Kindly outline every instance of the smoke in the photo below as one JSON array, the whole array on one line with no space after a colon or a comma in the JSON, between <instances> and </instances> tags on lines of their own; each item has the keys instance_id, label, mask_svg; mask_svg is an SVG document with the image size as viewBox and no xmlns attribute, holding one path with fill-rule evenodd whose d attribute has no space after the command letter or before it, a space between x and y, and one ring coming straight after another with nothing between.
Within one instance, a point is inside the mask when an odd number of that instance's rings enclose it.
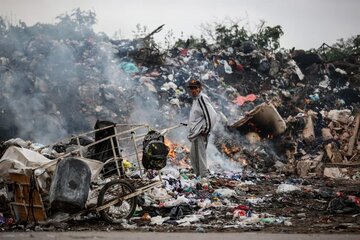
<instances>
[{"instance_id":1,"label":"smoke","mask_svg":"<svg viewBox=\"0 0 360 240\"><path fill-rule=\"evenodd\" d=\"M209 143L207 149L207 157L208 161L209 169L215 171L215 172L224 171L238 172L242 172L243 169L241 164L240 163L230 159L223 153L220 152L216 146L216 141L220 140L217 138L226 139L231 139L235 137L227 131L225 127L224 122L220 121L215 126L215 130L214 128L213 134L210 134Z\"/></svg>"},{"instance_id":2,"label":"smoke","mask_svg":"<svg viewBox=\"0 0 360 240\"><path fill-rule=\"evenodd\" d=\"M147 123L151 126L156 126L157 124L161 119L161 115L158 109L159 109L159 103L155 96L153 92L148 91L144 85L140 85L136 90L136 94L133 99L133 110L130 115L129 118L129 122L138 123Z\"/></svg>"},{"instance_id":3,"label":"smoke","mask_svg":"<svg viewBox=\"0 0 360 240\"><path fill-rule=\"evenodd\" d=\"M225 171L238 172L242 172L243 169L241 164L237 162L230 160L223 154L219 152L219 151L214 144L210 141L210 142L207 149L207 153L208 165L209 169L215 172Z\"/></svg>"},{"instance_id":4,"label":"smoke","mask_svg":"<svg viewBox=\"0 0 360 240\"><path fill-rule=\"evenodd\" d=\"M17 137L45 144L52 143L68 136L92 130L96 120L104 120L120 123L146 124L158 130L175 126L188 121L191 104L188 94L184 91L185 81L194 76L202 79L205 87L204 91L211 99L223 122L219 126L226 125L226 122L242 114L243 110L231 102L238 90L220 84L221 78L213 71L209 69L211 64L203 64L209 62L201 52L192 49L186 57L176 53L169 65L157 66L145 66L135 63L127 54L135 51L131 43L122 49L120 45L113 42L105 35L95 34L86 19L93 23L92 18L84 18L78 11L75 15L60 17L57 24L39 24L29 27L25 25L1 28L0 43L1 58L0 66L2 87L0 91L0 121L0 140L6 140L10 137ZM214 142L213 134L208 147L209 168L215 170L224 170L241 171L241 164L231 161L218 151ZM169 131L166 136L173 142L190 147L185 126ZM224 139L232 137L225 128L218 127L219 136ZM135 72L129 72L123 68L124 64L132 67Z\"/></svg>"},{"instance_id":5,"label":"smoke","mask_svg":"<svg viewBox=\"0 0 360 240\"><path fill-rule=\"evenodd\" d=\"M2 57L0 69L0 79L2 86L0 93L1 103L0 119L6 119L1 126L0 140L5 140L9 137L18 137L46 144L56 141L69 135L91 130L97 119L117 121L124 120L123 115L128 113L125 103L132 104L128 100L125 90L133 88L133 84L118 66L119 63L115 56L116 50L105 36L96 35L88 24L83 23L81 12L77 11L75 15L61 17L59 23L53 25L47 24L39 24L29 27L24 24L17 26L10 25L1 29L0 44L0 49Z\"/></svg>"}]
</instances>

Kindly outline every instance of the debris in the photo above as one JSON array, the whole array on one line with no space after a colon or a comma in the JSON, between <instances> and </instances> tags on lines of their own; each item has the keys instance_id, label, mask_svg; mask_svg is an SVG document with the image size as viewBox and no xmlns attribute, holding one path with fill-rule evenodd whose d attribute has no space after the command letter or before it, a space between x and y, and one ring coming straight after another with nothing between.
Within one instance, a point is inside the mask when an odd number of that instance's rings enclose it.
<instances>
[{"instance_id":1,"label":"debris","mask_svg":"<svg viewBox=\"0 0 360 240\"><path fill-rule=\"evenodd\" d=\"M309 144L311 144L315 139L314 125L313 122L312 118L313 118L312 114L308 113L308 116L306 121L306 125L303 132L303 137L305 142Z\"/></svg>"},{"instance_id":2,"label":"debris","mask_svg":"<svg viewBox=\"0 0 360 240\"><path fill-rule=\"evenodd\" d=\"M355 118L354 123L354 127L352 131L350 139L348 145L348 150L346 155L348 156L352 156L353 154L353 152L355 141L358 135L359 126L360 122L360 114L358 113Z\"/></svg>"},{"instance_id":3,"label":"debris","mask_svg":"<svg viewBox=\"0 0 360 240\"><path fill-rule=\"evenodd\" d=\"M298 187L290 184L280 184L277 189L276 192L279 193L283 193L295 191L299 191L302 190Z\"/></svg>"},{"instance_id":4,"label":"debris","mask_svg":"<svg viewBox=\"0 0 360 240\"><path fill-rule=\"evenodd\" d=\"M235 103L240 106L241 106L247 101L255 101L256 99L256 95L252 94L250 94L244 97L242 96L238 96L235 100L232 101Z\"/></svg>"},{"instance_id":5,"label":"debris","mask_svg":"<svg viewBox=\"0 0 360 240\"><path fill-rule=\"evenodd\" d=\"M324 171L324 175L325 177L334 178L342 178L343 176L344 175L340 172L339 168L325 168Z\"/></svg>"},{"instance_id":6,"label":"debris","mask_svg":"<svg viewBox=\"0 0 360 240\"><path fill-rule=\"evenodd\" d=\"M286 130L286 124L285 122L272 104L263 103L257 106L249 112L239 120L230 126L234 128L238 128L248 123L249 122L253 122L258 128L262 129L271 134L275 135L279 135Z\"/></svg>"}]
</instances>

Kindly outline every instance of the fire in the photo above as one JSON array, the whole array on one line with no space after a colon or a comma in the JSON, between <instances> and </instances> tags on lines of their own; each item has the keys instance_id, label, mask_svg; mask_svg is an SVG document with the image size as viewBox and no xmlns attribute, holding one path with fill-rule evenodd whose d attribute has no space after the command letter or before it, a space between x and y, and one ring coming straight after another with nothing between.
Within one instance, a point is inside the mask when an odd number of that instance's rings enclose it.
<instances>
[{"instance_id":1,"label":"fire","mask_svg":"<svg viewBox=\"0 0 360 240\"><path fill-rule=\"evenodd\" d=\"M273 139L274 137L274 131L272 131L268 129L261 129L257 127L255 123L251 122L249 124L249 129L253 132L254 132L258 133L261 138Z\"/></svg>"},{"instance_id":2,"label":"fire","mask_svg":"<svg viewBox=\"0 0 360 240\"><path fill-rule=\"evenodd\" d=\"M268 139L273 139L274 135L271 133L270 132L267 136Z\"/></svg>"},{"instance_id":3,"label":"fire","mask_svg":"<svg viewBox=\"0 0 360 240\"><path fill-rule=\"evenodd\" d=\"M169 139L165 138L164 142L166 146L170 147L169 148L169 151L168 156L173 159L176 159L176 154L175 150L178 145L174 143L172 143Z\"/></svg>"},{"instance_id":4,"label":"fire","mask_svg":"<svg viewBox=\"0 0 360 240\"><path fill-rule=\"evenodd\" d=\"M234 155L236 153L240 151L240 147L234 146L230 146L229 144L223 143L221 146L222 151L228 156L230 157Z\"/></svg>"},{"instance_id":5,"label":"fire","mask_svg":"<svg viewBox=\"0 0 360 240\"><path fill-rule=\"evenodd\" d=\"M169 148L169 151L168 156L171 162L181 168L190 168L189 163L188 164L189 159L188 156L190 151L186 146L182 146L178 144L174 143L170 140L166 138L165 138L164 142L166 146L170 147Z\"/></svg>"},{"instance_id":6,"label":"fire","mask_svg":"<svg viewBox=\"0 0 360 240\"><path fill-rule=\"evenodd\" d=\"M241 148L240 146L231 145L230 143L222 143L221 145L221 149L224 154L231 160L238 162L243 166L244 166L248 165L248 161L240 154Z\"/></svg>"}]
</instances>

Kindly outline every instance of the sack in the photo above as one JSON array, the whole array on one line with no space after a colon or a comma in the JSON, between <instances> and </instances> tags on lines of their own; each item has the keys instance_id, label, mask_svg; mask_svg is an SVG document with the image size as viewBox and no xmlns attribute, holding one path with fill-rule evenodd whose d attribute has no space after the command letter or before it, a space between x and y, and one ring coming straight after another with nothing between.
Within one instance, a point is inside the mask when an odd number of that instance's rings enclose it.
<instances>
[{"instance_id":1,"label":"sack","mask_svg":"<svg viewBox=\"0 0 360 240\"><path fill-rule=\"evenodd\" d=\"M164 144L164 138L159 132L152 130L148 132L148 133L145 137L143 143L143 152L142 163L145 169L150 169L159 170L165 167L166 166L167 156L169 152L169 148Z\"/></svg>"}]
</instances>

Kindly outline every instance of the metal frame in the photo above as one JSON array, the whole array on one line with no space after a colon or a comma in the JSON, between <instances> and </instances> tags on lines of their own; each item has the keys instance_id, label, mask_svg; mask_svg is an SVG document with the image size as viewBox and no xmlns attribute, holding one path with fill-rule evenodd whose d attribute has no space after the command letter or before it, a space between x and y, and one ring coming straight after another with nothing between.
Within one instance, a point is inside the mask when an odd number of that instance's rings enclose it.
<instances>
[{"instance_id":1,"label":"metal frame","mask_svg":"<svg viewBox=\"0 0 360 240\"><path fill-rule=\"evenodd\" d=\"M127 179L122 175L120 171L119 160L127 156L122 156L120 149L120 141L127 140L131 140L136 153L128 155L129 156L136 155L136 159L138 164L141 179L139 180L143 182L143 177L141 165L142 165L138 154L142 152L142 150L138 150L137 141L143 140L147 133L136 135L136 130L142 129L147 130L147 132L151 129L148 124L116 124L112 126L108 126L98 129L77 135L61 141L62 142L71 140L75 138L78 145L78 148L55 159L55 160L38 168L46 168L51 166L56 163L60 160L66 157L76 155L83 157L83 149L90 147L102 142L110 139L113 157L105 161L103 166L108 163L115 161L117 172L117 177L122 179L126 181ZM135 191L120 198L115 199L107 204L89 209L89 211L94 210L97 212L101 211L124 200L126 200L139 195L156 187L159 187L162 183L161 173L160 170L158 172L159 180L153 181L141 187L135 189ZM80 146L80 137L85 136L96 133L98 131L107 129L113 127L115 134L94 142L85 146ZM184 126L184 124L181 124L166 128L159 131L162 135L166 135L170 130ZM131 127L130 129L120 132L116 129L119 127ZM116 153L116 147L118 148L120 156L118 157ZM49 145L39 149L39 151L44 148L49 146ZM123 136L127 134L130 134L130 136ZM114 143L114 136L116 140L116 143ZM122 169L124 169L122 164Z\"/></svg>"}]
</instances>

